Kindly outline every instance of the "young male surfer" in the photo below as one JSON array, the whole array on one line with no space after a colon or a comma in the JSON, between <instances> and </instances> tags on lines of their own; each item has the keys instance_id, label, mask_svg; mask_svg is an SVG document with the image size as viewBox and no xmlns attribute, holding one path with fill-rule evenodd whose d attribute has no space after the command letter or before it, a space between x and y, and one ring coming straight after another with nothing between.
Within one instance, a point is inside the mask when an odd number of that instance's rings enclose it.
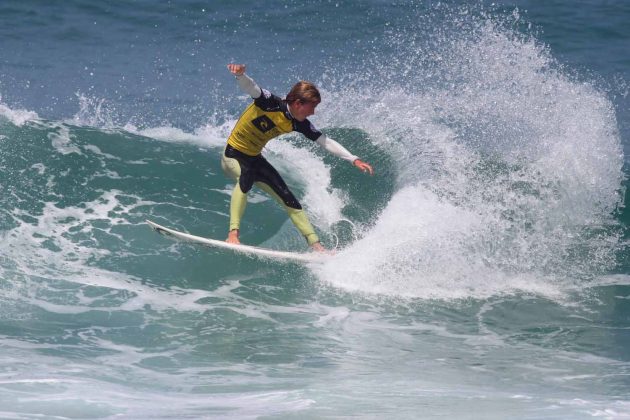
<instances>
[{"instance_id":1,"label":"young male surfer","mask_svg":"<svg viewBox=\"0 0 630 420\"><path fill-rule=\"evenodd\" d=\"M321 101L320 93L311 82L299 81L283 99L259 87L245 72L245 64L228 64L228 69L235 77L240 88L255 100L245 109L228 138L221 162L224 172L237 181L231 196L229 233L226 242L240 244L239 235L240 221L247 203L247 194L254 183L284 206L291 220L313 249L317 251L325 251L300 204L277 171L260 153L268 141L282 134L297 131L319 144L329 152L351 163L363 172L373 174L373 169L369 164L361 160L335 141L319 131L306 117L315 114L315 108Z\"/></svg>"}]
</instances>

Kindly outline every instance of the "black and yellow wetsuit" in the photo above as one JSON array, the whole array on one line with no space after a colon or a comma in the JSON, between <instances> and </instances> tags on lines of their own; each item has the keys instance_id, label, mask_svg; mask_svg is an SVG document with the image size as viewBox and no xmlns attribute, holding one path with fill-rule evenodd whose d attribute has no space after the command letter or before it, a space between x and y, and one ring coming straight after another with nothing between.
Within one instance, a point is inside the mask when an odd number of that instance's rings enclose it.
<instances>
[{"instance_id":1,"label":"black and yellow wetsuit","mask_svg":"<svg viewBox=\"0 0 630 420\"><path fill-rule=\"evenodd\" d=\"M352 163L358 158L338 143L315 128L308 119L299 122L290 114L287 103L280 98L257 86L255 82L244 73L236 77L240 87L255 100L249 105L240 117L228 139L221 163L226 174L238 181L232 193L230 209L230 230L239 229L241 219L247 203L246 195L254 183L268 193L284 206L292 221L310 245L320 241L301 206L280 175L261 154L263 147L273 138L286 133L297 131L314 141L336 156Z\"/></svg>"},{"instance_id":2,"label":"black and yellow wetsuit","mask_svg":"<svg viewBox=\"0 0 630 420\"><path fill-rule=\"evenodd\" d=\"M292 221L310 245L320 241L300 204L278 172L260 153L269 140L280 135L296 131L315 141L323 135L308 120L298 121L291 116L286 102L265 90L261 90L259 95L240 117L229 137L222 161L222 165L227 174L239 180L232 193L230 216L230 230L239 229L240 221L246 206L246 195L255 183L283 205Z\"/></svg>"}]
</instances>

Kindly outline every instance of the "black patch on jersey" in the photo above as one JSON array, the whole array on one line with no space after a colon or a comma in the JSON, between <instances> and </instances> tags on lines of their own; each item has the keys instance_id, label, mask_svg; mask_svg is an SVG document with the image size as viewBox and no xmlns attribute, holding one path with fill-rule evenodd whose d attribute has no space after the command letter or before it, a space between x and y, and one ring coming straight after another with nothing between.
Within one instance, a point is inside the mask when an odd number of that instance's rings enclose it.
<instances>
[{"instance_id":1,"label":"black patch on jersey","mask_svg":"<svg viewBox=\"0 0 630 420\"><path fill-rule=\"evenodd\" d=\"M272 129L276 126L272 120L268 117L265 115L263 115L253 120L252 119L252 124L257 128L263 133L265 133Z\"/></svg>"}]
</instances>

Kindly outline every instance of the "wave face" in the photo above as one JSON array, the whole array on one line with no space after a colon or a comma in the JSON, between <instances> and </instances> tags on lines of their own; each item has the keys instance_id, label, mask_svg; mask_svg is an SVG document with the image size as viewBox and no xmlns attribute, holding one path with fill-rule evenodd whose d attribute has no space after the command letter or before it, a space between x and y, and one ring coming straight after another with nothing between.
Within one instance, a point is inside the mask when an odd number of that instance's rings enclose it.
<instances>
[{"instance_id":1,"label":"wave face","mask_svg":"<svg viewBox=\"0 0 630 420\"><path fill-rule=\"evenodd\" d=\"M367 2L201 6L195 2L139 8L82 5L80 1L48 6L27 2L0 9L0 35L12 51L25 51L0 61L0 233L0 418L124 418L389 417L416 418L418 414L469 419L472 407L485 418L521 417L622 418L630 413L627 402L629 285L624 159L628 122L623 112L625 75L591 74L570 63L589 63L588 53L561 49L561 61L544 34L528 21L528 13L511 6L469 6ZM219 160L226 139L246 102L223 67L227 61L246 61L260 85L282 95L294 79L310 78L320 86L324 99L312 121L376 169L371 178L295 134L272 141L265 152L299 198L325 243L340 248L325 264L310 267L244 257L169 240L148 229L145 219L205 237L223 238L227 232L232 183L222 172ZM242 228L242 241L276 249L306 251L306 245L275 202L259 191L252 191ZM607 48L615 33L612 29L599 37L594 29L591 48ZM618 22L597 5L588 3L594 22ZM41 44L24 49L36 28L42 35ZM552 39L573 39L554 26Z\"/></svg>"}]
</instances>

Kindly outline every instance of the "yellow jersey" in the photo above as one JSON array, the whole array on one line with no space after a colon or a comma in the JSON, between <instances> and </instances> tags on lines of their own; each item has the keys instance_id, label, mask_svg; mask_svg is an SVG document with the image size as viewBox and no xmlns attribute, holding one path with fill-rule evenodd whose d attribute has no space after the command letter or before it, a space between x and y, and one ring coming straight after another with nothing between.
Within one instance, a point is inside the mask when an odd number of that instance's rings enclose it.
<instances>
[{"instance_id":1,"label":"yellow jersey","mask_svg":"<svg viewBox=\"0 0 630 420\"><path fill-rule=\"evenodd\" d=\"M322 134L308 119L298 121L292 117L284 100L266 90L262 89L261 95L250 105L245 109L228 138L228 144L237 150L249 156L256 156L260 154L268 141L280 135L296 131L301 133L313 141L317 140Z\"/></svg>"}]
</instances>

